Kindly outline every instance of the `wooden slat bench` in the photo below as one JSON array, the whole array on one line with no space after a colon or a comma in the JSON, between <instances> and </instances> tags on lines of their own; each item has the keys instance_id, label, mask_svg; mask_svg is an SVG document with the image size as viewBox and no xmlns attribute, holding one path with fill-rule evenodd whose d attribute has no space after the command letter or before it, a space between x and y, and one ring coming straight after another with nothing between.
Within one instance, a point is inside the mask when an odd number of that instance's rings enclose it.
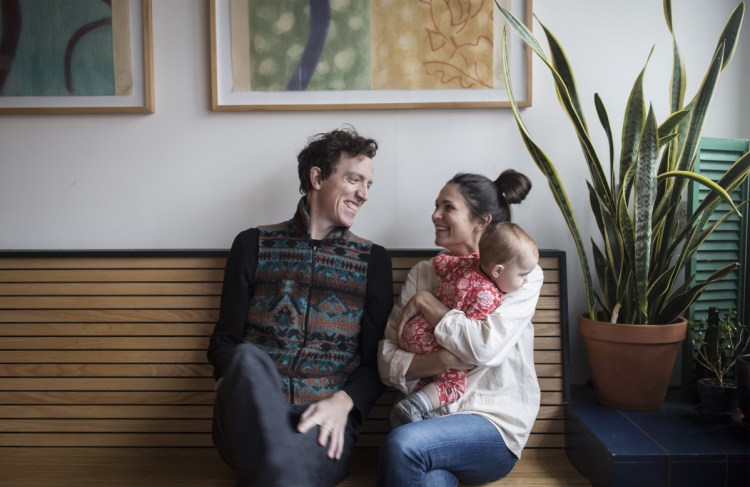
<instances>
[{"instance_id":1,"label":"wooden slat bench","mask_svg":"<svg viewBox=\"0 0 750 487\"><path fill-rule=\"evenodd\" d=\"M233 474L216 455L210 436L214 382L204 353L217 316L226 251L159 251L15 252L0 252L0 486L170 485L223 486L235 484ZM537 367L542 393L542 407L521 462L501 485L589 485L568 462L564 454L563 405L568 396L564 259L562 251L542 251L545 282L535 318ZM385 393L366 422L346 486L369 486L375 484L377 448L389 429L387 418L393 393ZM432 255L435 251L393 250L394 294L398 294L409 267Z\"/></svg>"}]
</instances>

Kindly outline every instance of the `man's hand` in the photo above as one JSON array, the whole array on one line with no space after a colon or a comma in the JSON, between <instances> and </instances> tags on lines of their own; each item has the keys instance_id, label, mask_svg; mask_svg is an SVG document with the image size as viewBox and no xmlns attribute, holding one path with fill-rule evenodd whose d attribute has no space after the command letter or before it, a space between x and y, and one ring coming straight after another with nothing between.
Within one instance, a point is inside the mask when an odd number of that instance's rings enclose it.
<instances>
[{"instance_id":1,"label":"man's hand","mask_svg":"<svg viewBox=\"0 0 750 487\"><path fill-rule=\"evenodd\" d=\"M328 398L310 405L301 416L298 426L298 431L303 434L315 427L319 427L318 443L323 447L328 447L327 453L329 458L339 460L343 452L346 426L349 413L354 405L351 396L340 390Z\"/></svg>"}]
</instances>

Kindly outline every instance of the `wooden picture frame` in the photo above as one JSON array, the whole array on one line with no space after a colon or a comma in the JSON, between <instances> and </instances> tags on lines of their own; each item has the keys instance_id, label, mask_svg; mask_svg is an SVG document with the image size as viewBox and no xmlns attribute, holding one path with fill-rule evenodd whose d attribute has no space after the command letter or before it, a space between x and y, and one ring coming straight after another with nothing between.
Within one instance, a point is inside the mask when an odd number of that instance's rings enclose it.
<instances>
[{"instance_id":1,"label":"wooden picture frame","mask_svg":"<svg viewBox=\"0 0 750 487\"><path fill-rule=\"evenodd\" d=\"M151 0L111 0L112 14L91 22L61 27L64 32L77 29L69 38L65 51L65 60L57 63L61 49L57 48L51 55L55 62L42 62L32 54L18 62L39 67L54 66L43 76L37 75L31 84L26 80L16 81L14 86L21 87L32 85L39 91L45 90L55 93L3 95L0 90L0 114L44 114L153 113L154 105ZM82 74L71 74L70 59L77 55L81 67L88 59L75 50L84 39L100 27L108 27L113 34L106 39L111 39L112 49L102 50L112 55L105 60L113 66L108 72L113 94L98 94L93 89L86 94L76 94L73 79L84 79ZM22 15L38 15L40 10L25 12L19 7L12 14L18 17L14 21L18 27L14 43L20 46L23 41L18 39L22 35L36 35L42 40L45 36L44 30L37 34L23 23ZM2 83L14 75L12 62L5 72L0 71L0 88L10 92L10 82L3 87ZM83 67L80 72L89 75L89 79L96 79L91 68ZM60 94L63 75L67 92ZM19 54L20 48L14 54L20 57L28 51ZM95 43L88 39L89 46ZM90 48L87 52L97 52Z\"/></svg>"},{"instance_id":2,"label":"wooden picture frame","mask_svg":"<svg viewBox=\"0 0 750 487\"><path fill-rule=\"evenodd\" d=\"M494 48L491 61L494 65L492 87L476 89L471 88L427 89L339 88L311 89L310 85L289 89L296 77L289 77L289 85L285 87L277 82L256 90L249 88L255 81L252 73L259 73L263 67L260 50L250 53L257 46L256 33L251 34L252 15L248 15L247 1L229 0L210 0L211 107L213 111L290 110L322 110L510 107L502 74L502 17L493 1L489 2L493 11L484 22L485 27L492 21L492 42L484 44ZM514 94L520 107L531 107L532 95L531 50L516 36L509 36ZM532 0L503 0L512 12L530 26L532 19ZM297 37L302 40L304 51L298 59L304 59L314 36L311 32ZM325 31L323 40L318 39L318 58L313 58L316 63L322 63L324 48L319 44L329 42ZM368 44L370 54L365 62L375 65L375 53L381 47ZM391 57L387 58L388 65L398 67L407 62ZM371 73L381 74L383 70L370 66L367 82L375 82ZM356 5L365 5L368 15L375 16L375 9L370 10L370 0L365 3L359 0ZM308 80L319 72L317 67L310 68L308 63ZM355 53L363 52L354 42L350 44ZM297 69L296 74L303 69L303 61L299 60ZM270 52L286 52L274 46ZM392 37L381 35L380 39L391 41ZM277 6L277 19L284 15ZM311 31L309 18L303 24ZM420 1L398 5L420 5ZM329 12L328 25L333 25L331 19L333 14ZM373 18L372 25L383 25L391 22L376 23ZM376 36L372 34L368 41L374 43ZM419 58L420 65L427 65L423 58ZM265 24L277 25L273 22L266 19ZM420 28L417 33L422 34L428 31ZM298 55L303 47L296 46ZM433 47L431 36L429 47ZM283 74L278 77L284 82Z\"/></svg>"}]
</instances>

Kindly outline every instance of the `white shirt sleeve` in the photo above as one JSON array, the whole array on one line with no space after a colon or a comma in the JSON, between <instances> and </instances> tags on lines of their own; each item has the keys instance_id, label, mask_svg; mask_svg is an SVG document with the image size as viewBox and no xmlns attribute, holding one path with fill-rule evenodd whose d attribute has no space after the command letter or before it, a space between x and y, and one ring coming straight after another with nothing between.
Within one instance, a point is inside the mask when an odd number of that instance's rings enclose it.
<instances>
[{"instance_id":1,"label":"white shirt sleeve","mask_svg":"<svg viewBox=\"0 0 750 487\"><path fill-rule=\"evenodd\" d=\"M397 335L398 315L402 307L418 292L425 290L432 292L439 280L434 271L431 260L420 262L410 270L404 283L399 297L395 303L388 320L383 339L379 344L378 368L381 381L387 385L391 386L404 393L408 393L417 381L406 382L405 376L415 354L404 350L400 348Z\"/></svg>"},{"instance_id":2,"label":"white shirt sleeve","mask_svg":"<svg viewBox=\"0 0 750 487\"><path fill-rule=\"evenodd\" d=\"M521 289L506 295L500 305L484 320L471 320L462 312L455 310L449 311L436 326L434 331L437 342L465 362L484 367L494 367L503 362L523 334L524 328L530 324L534 314L543 282L543 271L538 265L529 275L528 281Z\"/></svg>"}]
</instances>

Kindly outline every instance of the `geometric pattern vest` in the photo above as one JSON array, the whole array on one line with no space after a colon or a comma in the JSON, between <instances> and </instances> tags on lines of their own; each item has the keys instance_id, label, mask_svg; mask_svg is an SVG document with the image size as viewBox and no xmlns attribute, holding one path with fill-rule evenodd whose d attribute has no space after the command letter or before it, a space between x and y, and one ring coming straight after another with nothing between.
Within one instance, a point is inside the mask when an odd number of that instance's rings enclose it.
<instances>
[{"instance_id":1,"label":"geometric pattern vest","mask_svg":"<svg viewBox=\"0 0 750 487\"><path fill-rule=\"evenodd\" d=\"M360 326L364 311L366 288L367 264L372 243L353 234L344 228L336 228L321 242L310 240L308 230L309 219L303 197L294 218L284 223L258 227L259 245L257 265L253 281L254 293L250 300L245 339L262 349L275 363L282 380L282 387L290 403L303 404L321 400L342 389L348 376L360 365Z\"/></svg>"}]
</instances>

